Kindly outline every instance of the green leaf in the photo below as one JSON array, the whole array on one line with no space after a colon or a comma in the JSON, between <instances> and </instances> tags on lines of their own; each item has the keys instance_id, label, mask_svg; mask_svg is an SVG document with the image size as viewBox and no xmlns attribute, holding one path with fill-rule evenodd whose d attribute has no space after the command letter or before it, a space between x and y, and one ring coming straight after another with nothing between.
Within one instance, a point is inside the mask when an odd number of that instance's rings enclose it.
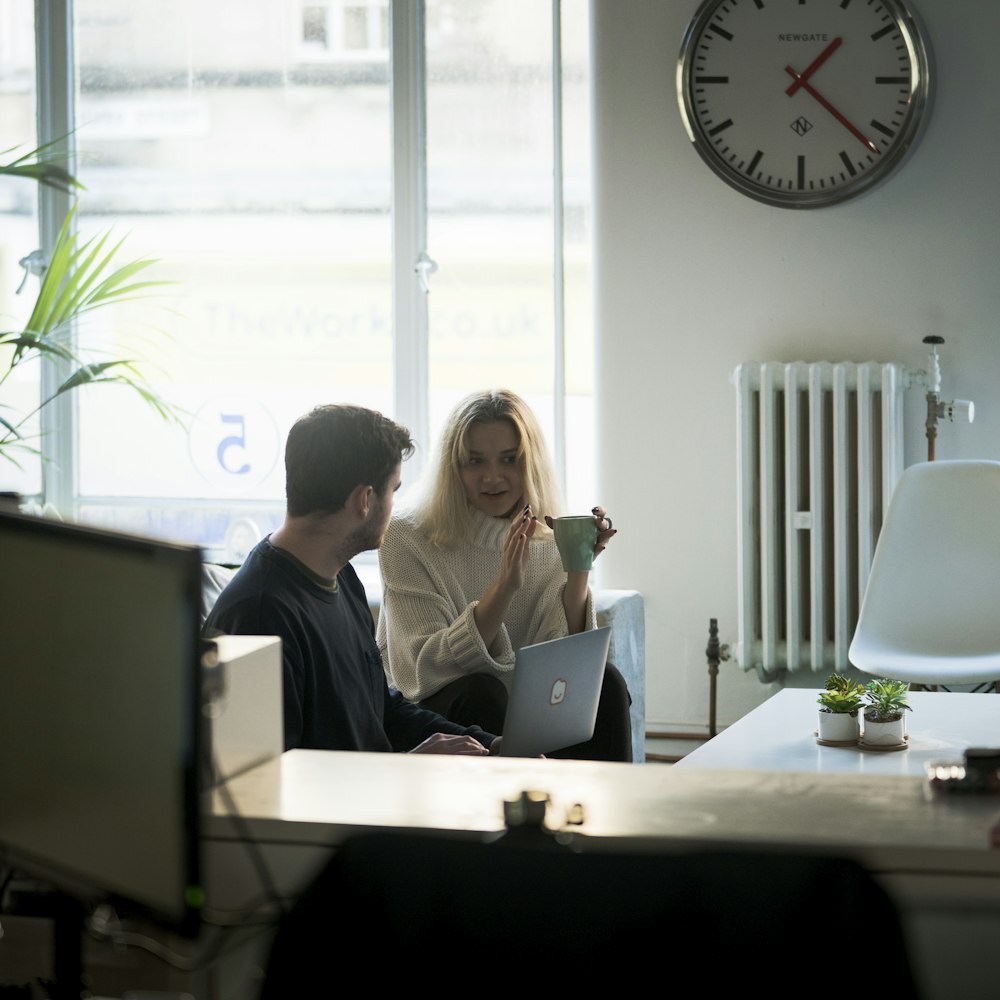
<instances>
[{"instance_id":1,"label":"green leaf","mask_svg":"<svg viewBox=\"0 0 1000 1000\"><path fill-rule=\"evenodd\" d=\"M15 437L19 437L21 436L16 426L12 424L2 416L0 416L0 424L6 429L7 433Z\"/></svg>"},{"instance_id":2,"label":"green leaf","mask_svg":"<svg viewBox=\"0 0 1000 1000\"><path fill-rule=\"evenodd\" d=\"M37 181L42 184L64 192L69 193L74 187L79 188L83 186L69 171L55 164L33 163L21 165L0 165L0 175L17 176Z\"/></svg>"},{"instance_id":3,"label":"green leaf","mask_svg":"<svg viewBox=\"0 0 1000 1000\"><path fill-rule=\"evenodd\" d=\"M48 355L70 361L75 360L74 353L57 341L43 338L30 331L25 331L24 333L0 338L0 343L11 345L15 347L15 352L23 354L28 351L35 351L42 355Z\"/></svg>"},{"instance_id":4,"label":"green leaf","mask_svg":"<svg viewBox=\"0 0 1000 1000\"><path fill-rule=\"evenodd\" d=\"M71 374L57 389L57 394L65 392L80 386L92 384L97 382L122 381L128 381L124 375L117 372L109 378L106 374L114 369L123 367L137 375L131 360L112 360L110 361L87 364Z\"/></svg>"},{"instance_id":5,"label":"green leaf","mask_svg":"<svg viewBox=\"0 0 1000 1000\"><path fill-rule=\"evenodd\" d=\"M124 242L124 237L106 250L110 232L80 243L76 232L71 229L74 212L70 212L61 230L50 262L44 276L36 305L27 327L46 336L86 313L113 303L129 301L154 289L175 283L161 280L132 281L132 279L157 261L152 258L143 258L121 265L115 260Z\"/></svg>"},{"instance_id":6,"label":"green leaf","mask_svg":"<svg viewBox=\"0 0 1000 1000\"><path fill-rule=\"evenodd\" d=\"M867 700L866 717L878 720L883 720L894 717L907 710L912 710L906 699L909 687L907 682L886 678L876 678L865 684L865 696Z\"/></svg>"},{"instance_id":7,"label":"green leaf","mask_svg":"<svg viewBox=\"0 0 1000 1000\"><path fill-rule=\"evenodd\" d=\"M94 353L75 340L78 320L100 308L144 298L156 289L176 282L147 279L145 271L157 261L150 257L120 263L124 237L112 243L110 230L85 240L74 229L75 205L64 220L43 277L25 330L0 332L0 347L8 348L0 362L0 386L18 365L32 358L47 358L73 369L51 396L42 399L32 411L15 419L3 419L0 425L0 456L18 464L10 453L14 448L42 453L25 445L19 427L59 396L85 386L116 383L130 390L163 419L183 427L180 411L159 396L138 369L139 359L93 358ZM24 156L7 167L23 167Z\"/></svg>"},{"instance_id":8,"label":"green leaf","mask_svg":"<svg viewBox=\"0 0 1000 1000\"><path fill-rule=\"evenodd\" d=\"M25 178L67 193L72 193L73 189L85 190L85 186L66 168L53 161L67 159L67 153L62 149L54 149L62 144L67 137L63 136L36 148L5 164L0 164L0 175ZM0 152L0 156L5 156L18 150L21 146L15 146Z\"/></svg>"}]
</instances>

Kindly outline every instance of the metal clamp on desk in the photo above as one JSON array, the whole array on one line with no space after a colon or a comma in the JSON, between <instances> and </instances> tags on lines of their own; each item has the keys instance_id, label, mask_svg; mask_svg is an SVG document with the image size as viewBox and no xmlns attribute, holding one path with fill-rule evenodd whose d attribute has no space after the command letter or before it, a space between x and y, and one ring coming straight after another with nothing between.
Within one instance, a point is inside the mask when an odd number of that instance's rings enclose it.
<instances>
[{"instance_id":1,"label":"metal clamp on desk","mask_svg":"<svg viewBox=\"0 0 1000 1000\"><path fill-rule=\"evenodd\" d=\"M575 831L571 828L582 826L585 820L585 811L582 803L575 803L569 807L562 825L557 829L552 829L545 824L552 798L548 793L536 790L524 790L517 799L504 800L504 815L506 830L498 839L499 843L533 847L544 846L571 846L579 831Z\"/></svg>"},{"instance_id":2,"label":"metal clamp on desk","mask_svg":"<svg viewBox=\"0 0 1000 1000\"><path fill-rule=\"evenodd\" d=\"M541 831L545 829L545 818L551 799L548 793L532 790L524 790L517 799L505 800L504 805L504 819L508 830L515 828L531 828Z\"/></svg>"}]
</instances>

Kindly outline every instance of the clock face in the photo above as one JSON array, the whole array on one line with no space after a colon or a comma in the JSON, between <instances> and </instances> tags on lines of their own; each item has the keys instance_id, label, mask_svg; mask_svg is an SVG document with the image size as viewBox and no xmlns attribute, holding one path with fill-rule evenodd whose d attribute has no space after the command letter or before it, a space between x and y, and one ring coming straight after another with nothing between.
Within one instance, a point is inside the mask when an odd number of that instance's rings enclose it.
<instances>
[{"instance_id":1,"label":"clock face","mask_svg":"<svg viewBox=\"0 0 1000 1000\"><path fill-rule=\"evenodd\" d=\"M740 191L763 202L784 207L820 207L855 196L881 180L897 166L917 134L927 104L928 68L925 46L911 14L900 0L706 0L696 13L684 37L676 77L683 120L695 147L714 172Z\"/></svg>"}]
</instances>

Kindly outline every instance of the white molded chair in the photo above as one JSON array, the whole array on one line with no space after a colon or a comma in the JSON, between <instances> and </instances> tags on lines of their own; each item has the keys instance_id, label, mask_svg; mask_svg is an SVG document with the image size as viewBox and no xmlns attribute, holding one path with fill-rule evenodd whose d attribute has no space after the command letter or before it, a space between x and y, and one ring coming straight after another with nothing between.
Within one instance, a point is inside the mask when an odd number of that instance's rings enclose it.
<instances>
[{"instance_id":1,"label":"white molded chair","mask_svg":"<svg viewBox=\"0 0 1000 1000\"><path fill-rule=\"evenodd\" d=\"M925 685L972 684L1000 680L1000 462L966 460L925 462L907 468L896 485L880 534L849 655L852 665L867 673Z\"/></svg>"}]
</instances>

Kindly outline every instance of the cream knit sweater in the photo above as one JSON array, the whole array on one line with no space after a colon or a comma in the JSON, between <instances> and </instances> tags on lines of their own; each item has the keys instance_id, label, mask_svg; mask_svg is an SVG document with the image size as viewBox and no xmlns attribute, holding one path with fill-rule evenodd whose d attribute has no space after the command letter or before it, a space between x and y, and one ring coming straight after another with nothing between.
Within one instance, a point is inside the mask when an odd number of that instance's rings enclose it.
<instances>
[{"instance_id":1,"label":"cream knit sweater","mask_svg":"<svg viewBox=\"0 0 1000 1000\"><path fill-rule=\"evenodd\" d=\"M474 528L471 542L449 549L434 547L408 514L392 518L379 551L383 593L377 636L388 681L412 701L420 701L466 673L487 672L496 675L510 688L517 648L568 634L562 596L566 577L552 537L532 539L524 583L512 601L499 634L488 649L475 623L473 608L499 575L503 540L510 522L471 510ZM596 626L593 595L588 593L586 616L589 629Z\"/></svg>"}]
</instances>

